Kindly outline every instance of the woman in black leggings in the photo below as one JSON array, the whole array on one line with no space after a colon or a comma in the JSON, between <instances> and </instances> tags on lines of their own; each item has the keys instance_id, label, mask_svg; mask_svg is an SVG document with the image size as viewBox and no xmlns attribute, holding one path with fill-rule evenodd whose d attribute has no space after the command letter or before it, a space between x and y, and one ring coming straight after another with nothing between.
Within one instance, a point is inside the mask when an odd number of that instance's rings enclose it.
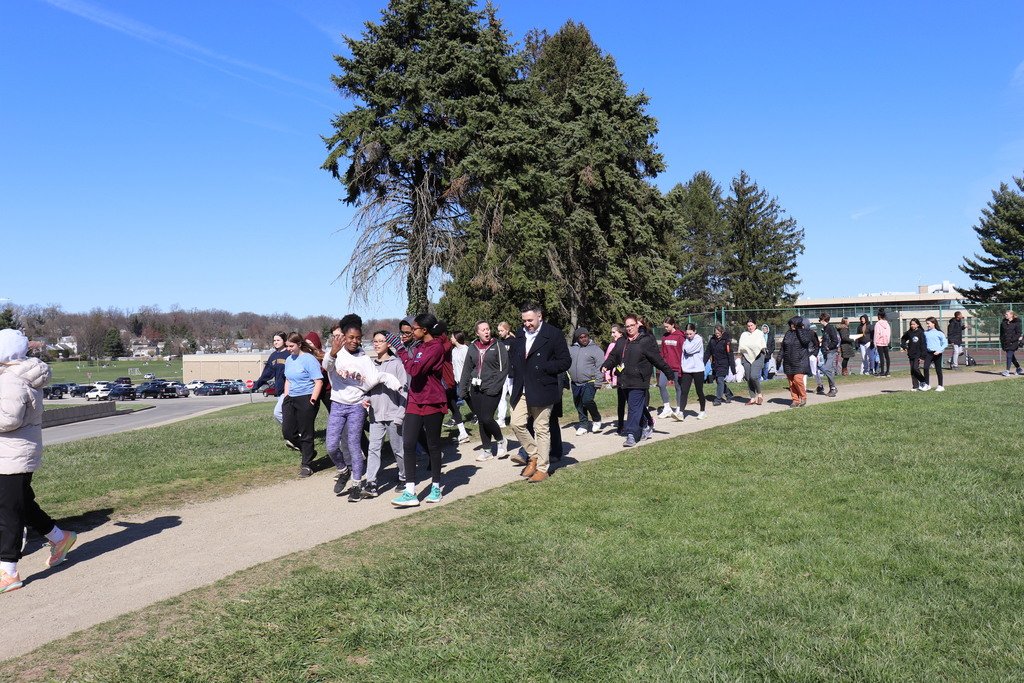
<instances>
[{"instance_id":1,"label":"woman in black leggings","mask_svg":"<svg viewBox=\"0 0 1024 683\"><path fill-rule=\"evenodd\" d=\"M479 421L479 434L484 451L475 459L481 461L507 457L506 441L495 418L495 413L499 404L503 386L509 373L509 359L507 350L504 345L492 337L490 325L485 321L479 321L476 326L477 341L469 346L459 383L461 395L467 398L471 403ZM490 448L492 440L496 443L496 451L492 454Z\"/></svg>"},{"instance_id":2,"label":"woman in black leggings","mask_svg":"<svg viewBox=\"0 0 1024 683\"><path fill-rule=\"evenodd\" d=\"M700 410L697 415L697 419L704 419L706 406L704 391L704 344L702 338L696 331L696 326L689 322L684 333L686 340L683 344L681 363L681 372L677 380L681 383L681 403L679 407L681 413L685 416L685 409L688 398L690 385L695 384Z\"/></svg>"}]
</instances>

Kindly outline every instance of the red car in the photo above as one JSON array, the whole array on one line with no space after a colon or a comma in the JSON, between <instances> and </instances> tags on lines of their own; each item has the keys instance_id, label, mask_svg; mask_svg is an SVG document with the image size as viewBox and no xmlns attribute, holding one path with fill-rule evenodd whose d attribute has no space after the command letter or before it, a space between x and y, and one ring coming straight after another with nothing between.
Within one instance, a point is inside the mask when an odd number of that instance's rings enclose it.
<instances>
[{"instance_id":1,"label":"red car","mask_svg":"<svg viewBox=\"0 0 1024 683\"><path fill-rule=\"evenodd\" d=\"M275 385L269 384L261 391L265 397L271 397L277 395L277 391Z\"/></svg>"}]
</instances>

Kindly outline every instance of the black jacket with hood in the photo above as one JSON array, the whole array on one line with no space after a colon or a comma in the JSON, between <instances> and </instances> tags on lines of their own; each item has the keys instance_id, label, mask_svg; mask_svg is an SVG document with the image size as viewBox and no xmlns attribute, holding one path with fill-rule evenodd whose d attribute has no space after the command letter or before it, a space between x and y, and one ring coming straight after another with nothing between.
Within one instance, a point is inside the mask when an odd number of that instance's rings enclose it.
<instances>
[{"instance_id":1,"label":"black jacket with hood","mask_svg":"<svg viewBox=\"0 0 1024 683\"><path fill-rule=\"evenodd\" d=\"M811 374L810 361L811 348L816 353L816 344L813 333L803 328L803 322L801 318L795 317L790 320L790 325L794 325L796 329L790 329L786 332L781 345L781 353L783 361L783 370L788 375L795 375L800 374L807 375Z\"/></svg>"},{"instance_id":2,"label":"black jacket with hood","mask_svg":"<svg viewBox=\"0 0 1024 683\"><path fill-rule=\"evenodd\" d=\"M659 369L671 380L675 380L675 373L663 358L653 337L644 328L640 328L637 338L631 342L625 335L617 340L614 347L601 367L610 370L615 368L620 364L624 366L618 377L618 387L625 389L649 389L653 368Z\"/></svg>"},{"instance_id":3,"label":"black jacket with hood","mask_svg":"<svg viewBox=\"0 0 1024 683\"><path fill-rule=\"evenodd\" d=\"M1015 317L1011 322L1004 318L1000 324L1000 338L1001 348L1005 351L1015 351L1019 349L1022 332L1021 318Z\"/></svg>"},{"instance_id":4,"label":"black jacket with hood","mask_svg":"<svg viewBox=\"0 0 1024 683\"><path fill-rule=\"evenodd\" d=\"M733 368L733 357L731 343L728 333L724 333L722 337L716 338L713 334L709 339L705 350L704 361L706 364L710 359L712 370L711 377L726 377Z\"/></svg>"},{"instance_id":5,"label":"black jacket with hood","mask_svg":"<svg viewBox=\"0 0 1024 683\"><path fill-rule=\"evenodd\" d=\"M460 388L462 396L470 395L466 392L471 389L489 396L500 396L505 381L509 374L510 364L507 348L500 340L492 338L489 345L485 347L478 340L469 345L460 380ZM480 385L473 385L472 381L475 377L481 380Z\"/></svg>"},{"instance_id":6,"label":"black jacket with hood","mask_svg":"<svg viewBox=\"0 0 1024 683\"><path fill-rule=\"evenodd\" d=\"M919 327L915 330L910 328L901 336L901 348L906 350L908 357L911 359L923 358L928 356L927 346L924 328Z\"/></svg>"}]
</instances>

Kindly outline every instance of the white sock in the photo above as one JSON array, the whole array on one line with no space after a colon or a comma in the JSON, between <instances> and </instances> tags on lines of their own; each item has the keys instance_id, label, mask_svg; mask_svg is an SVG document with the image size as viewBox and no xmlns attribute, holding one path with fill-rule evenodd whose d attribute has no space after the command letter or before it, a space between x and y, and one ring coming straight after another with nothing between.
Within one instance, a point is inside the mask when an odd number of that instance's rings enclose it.
<instances>
[{"instance_id":1,"label":"white sock","mask_svg":"<svg viewBox=\"0 0 1024 683\"><path fill-rule=\"evenodd\" d=\"M405 491L411 495L415 495L415 484L413 483L407 482L405 486Z\"/></svg>"},{"instance_id":2,"label":"white sock","mask_svg":"<svg viewBox=\"0 0 1024 683\"><path fill-rule=\"evenodd\" d=\"M468 436L464 423L460 423L458 426L460 436L464 437Z\"/></svg>"},{"instance_id":3,"label":"white sock","mask_svg":"<svg viewBox=\"0 0 1024 683\"><path fill-rule=\"evenodd\" d=\"M0 562L0 570L1 570L11 576L14 576L17 572L17 562Z\"/></svg>"},{"instance_id":4,"label":"white sock","mask_svg":"<svg viewBox=\"0 0 1024 683\"><path fill-rule=\"evenodd\" d=\"M52 531L47 534L46 535L47 540L54 544L59 543L64 540L65 533L62 530L55 526Z\"/></svg>"}]
</instances>

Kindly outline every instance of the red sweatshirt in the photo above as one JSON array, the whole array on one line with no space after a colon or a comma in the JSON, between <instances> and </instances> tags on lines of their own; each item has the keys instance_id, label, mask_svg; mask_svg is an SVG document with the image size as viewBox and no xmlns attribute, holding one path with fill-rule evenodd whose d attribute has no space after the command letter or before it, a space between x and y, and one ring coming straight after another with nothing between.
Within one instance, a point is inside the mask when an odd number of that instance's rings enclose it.
<instances>
[{"instance_id":1,"label":"red sweatshirt","mask_svg":"<svg viewBox=\"0 0 1024 683\"><path fill-rule=\"evenodd\" d=\"M438 337L428 342L421 343L413 349L412 355L402 347L396 351L410 378L410 384L406 412L411 414L424 415L447 412L447 397L442 381L442 367L444 363L445 351L444 345Z\"/></svg>"},{"instance_id":2,"label":"red sweatshirt","mask_svg":"<svg viewBox=\"0 0 1024 683\"><path fill-rule=\"evenodd\" d=\"M660 350L662 357L677 374L681 372L681 364L682 348L686 338L684 333L677 328L670 333L665 334L660 343Z\"/></svg>"}]
</instances>

